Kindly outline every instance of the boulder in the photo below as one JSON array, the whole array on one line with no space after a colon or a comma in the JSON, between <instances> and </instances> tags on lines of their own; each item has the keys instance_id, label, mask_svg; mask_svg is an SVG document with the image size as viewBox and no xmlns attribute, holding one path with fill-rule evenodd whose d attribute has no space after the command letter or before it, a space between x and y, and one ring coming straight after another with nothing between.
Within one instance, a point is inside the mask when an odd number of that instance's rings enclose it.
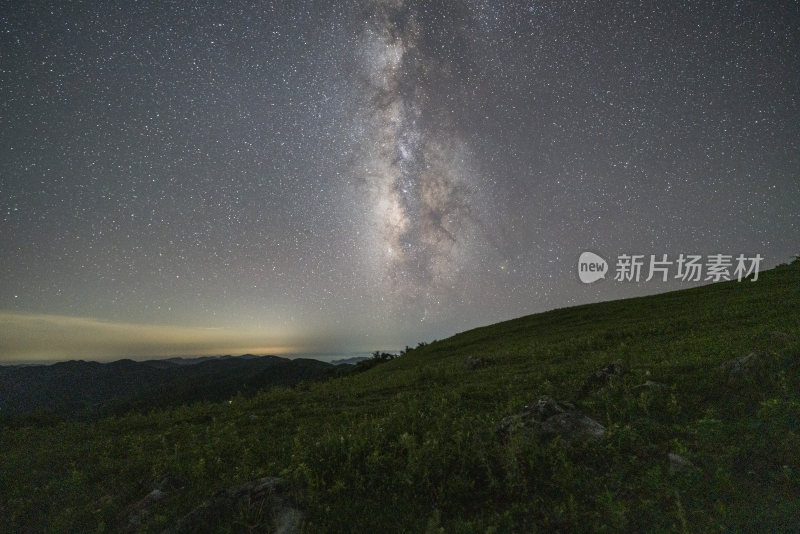
<instances>
[{"instance_id":1,"label":"boulder","mask_svg":"<svg viewBox=\"0 0 800 534\"><path fill-rule=\"evenodd\" d=\"M651 380L647 380L643 383L632 388L636 391L661 391L667 388L665 385Z\"/></svg>"},{"instance_id":2,"label":"boulder","mask_svg":"<svg viewBox=\"0 0 800 534\"><path fill-rule=\"evenodd\" d=\"M688 459L681 455L674 453L668 453L669 467L669 473L672 475L693 470L695 467Z\"/></svg>"},{"instance_id":3,"label":"boulder","mask_svg":"<svg viewBox=\"0 0 800 534\"><path fill-rule=\"evenodd\" d=\"M183 489L184 485L182 481L168 475L165 475L158 478L154 485L153 489L141 499L126 509L123 523L128 532L133 532L138 531L142 524L151 514L153 506L158 502L171 495Z\"/></svg>"},{"instance_id":4,"label":"boulder","mask_svg":"<svg viewBox=\"0 0 800 534\"><path fill-rule=\"evenodd\" d=\"M602 437L605 433L605 429L600 423L578 411L572 404L564 402L558 402L548 396L541 396L537 401L524 407L521 413L506 417L498 425L497 430L499 434L509 435L516 432L530 433L537 438L549 440L559 436L564 442L576 443Z\"/></svg>"},{"instance_id":5,"label":"boulder","mask_svg":"<svg viewBox=\"0 0 800 534\"><path fill-rule=\"evenodd\" d=\"M585 393L597 389L602 388L615 378L623 375L626 371L621 361L617 360L591 373L585 380L582 387L582 391Z\"/></svg>"},{"instance_id":6,"label":"boulder","mask_svg":"<svg viewBox=\"0 0 800 534\"><path fill-rule=\"evenodd\" d=\"M752 373L760 364L760 359L757 354L751 352L746 356L742 356L728 360L722 363L720 367L721 371L727 379L729 385L733 385L742 378Z\"/></svg>"},{"instance_id":7,"label":"boulder","mask_svg":"<svg viewBox=\"0 0 800 534\"><path fill-rule=\"evenodd\" d=\"M169 529L164 533L183 534L214 531L217 524L230 522L238 518L244 507L259 525L249 526L267 532L273 532L277 534L295 534L300 532L304 514L292 504L285 487L285 481L277 477L264 477L218 492L179 520L173 529Z\"/></svg>"},{"instance_id":8,"label":"boulder","mask_svg":"<svg viewBox=\"0 0 800 534\"><path fill-rule=\"evenodd\" d=\"M469 356L465 361L464 365L467 370L475 370L486 366L487 364L486 360L478 357L473 357Z\"/></svg>"}]
</instances>

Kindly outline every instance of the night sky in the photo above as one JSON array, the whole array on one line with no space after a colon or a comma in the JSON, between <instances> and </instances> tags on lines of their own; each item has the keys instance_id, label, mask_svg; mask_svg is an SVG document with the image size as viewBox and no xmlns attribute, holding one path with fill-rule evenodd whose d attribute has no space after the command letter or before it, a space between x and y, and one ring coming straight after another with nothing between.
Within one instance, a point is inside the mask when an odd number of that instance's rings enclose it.
<instances>
[{"instance_id":1,"label":"night sky","mask_svg":"<svg viewBox=\"0 0 800 534\"><path fill-rule=\"evenodd\" d=\"M0 14L0 357L9 360L208 354L341 352L397 349L491 323L549 309L691 287L682 280L580 283L575 265L582 250L595 251L613 264L619 254L761 254L762 270L788 261L800 248L800 4L796 1L423 1L125 2L6 2Z\"/></svg>"}]
</instances>

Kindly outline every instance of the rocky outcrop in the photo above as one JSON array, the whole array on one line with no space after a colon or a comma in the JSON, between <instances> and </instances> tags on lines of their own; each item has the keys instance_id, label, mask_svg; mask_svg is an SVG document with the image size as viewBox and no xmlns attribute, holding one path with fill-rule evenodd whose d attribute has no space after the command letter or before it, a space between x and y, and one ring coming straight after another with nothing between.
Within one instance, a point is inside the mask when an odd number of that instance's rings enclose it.
<instances>
[{"instance_id":1,"label":"rocky outcrop","mask_svg":"<svg viewBox=\"0 0 800 534\"><path fill-rule=\"evenodd\" d=\"M666 390L668 388L665 385L651 380L646 380L645 382L634 387L633 390L638 392L643 391L649 391L653 392Z\"/></svg>"},{"instance_id":2,"label":"rocky outcrop","mask_svg":"<svg viewBox=\"0 0 800 534\"><path fill-rule=\"evenodd\" d=\"M468 370L474 370L482 368L487 365L487 361L485 359L477 357L471 357L471 356L466 359L464 363L464 367Z\"/></svg>"},{"instance_id":3,"label":"rocky outcrop","mask_svg":"<svg viewBox=\"0 0 800 534\"><path fill-rule=\"evenodd\" d=\"M686 458L684 456L674 453L668 453L669 467L669 473L672 475L685 472L691 471L695 469L694 465Z\"/></svg>"},{"instance_id":4,"label":"rocky outcrop","mask_svg":"<svg viewBox=\"0 0 800 534\"><path fill-rule=\"evenodd\" d=\"M746 356L742 356L728 360L721 364L720 368L729 385L734 385L747 376L753 373L760 365L760 359L756 353L751 353Z\"/></svg>"},{"instance_id":5,"label":"rocky outcrop","mask_svg":"<svg viewBox=\"0 0 800 534\"><path fill-rule=\"evenodd\" d=\"M582 392L587 393L594 390L602 388L613 380L625 374L626 371L621 361L619 360L608 364L602 368L595 371L588 376L585 380L582 387Z\"/></svg>"},{"instance_id":6,"label":"rocky outcrop","mask_svg":"<svg viewBox=\"0 0 800 534\"><path fill-rule=\"evenodd\" d=\"M216 524L223 524L236 519L245 508L247 515L251 516L256 528L260 531L282 534L295 534L300 532L303 518L303 514L291 501L287 493L284 480L276 477L263 477L217 493L180 519L173 529L166 531L172 534L189 534L213 531Z\"/></svg>"},{"instance_id":7,"label":"rocky outcrop","mask_svg":"<svg viewBox=\"0 0 800 534\"><path fill-rule=\"evenodd\" d=\"M564 402L558 402L548 396L541 396L535 402L524 407L521 413L506 417L498 424L497 431L502 435L508 435L519 432L528 433L540 439L549 440L558 437L565 442L572 443L577 443L605 436L605 429L600 423L578 411L572 404Z\"/></svg>"},{"instance_id":8,"label":"rocky outcrop","mask_svg":"<svg viewBox=\"0 0 800 534\"><path fill-rule=\"evenodd\" d=\"M135 532L139 530L142 525L152 513L152 509L155 504L167 497L183 489L185 484L180 480L170 476L165 475L158 478L150 492L140 500L127 508L122 522L127 532Z\"/></svg>"}]
</instances>

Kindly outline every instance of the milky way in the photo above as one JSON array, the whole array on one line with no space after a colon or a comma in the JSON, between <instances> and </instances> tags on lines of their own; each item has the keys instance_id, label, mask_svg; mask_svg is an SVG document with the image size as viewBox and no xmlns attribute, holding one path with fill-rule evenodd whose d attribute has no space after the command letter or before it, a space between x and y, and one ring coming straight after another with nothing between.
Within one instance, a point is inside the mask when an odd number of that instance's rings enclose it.
<instances>
[{"instance_id":1,"label":"milky way","mask_svg":"<svg viewBox=\"0 0 800 534\"><path fill-rule=\"evenodd\" d=\"M401 307L413 303L424 305L426 315L452 286L464 265L473 260L471 255L482 232L479 185L481 179L469 165L469 148L444 124L425 121L430 111L429 88L426 79L430 72L446 70L441 60L426 55L418 44L427 32L436 30L421 23L415 10L400 2L376 2L369 5L368 23L359 37L358 76L362 93L355 95L366 103L358 118L363 141L353 172L363 189L365 207L365 233L372 244L367 250L373 273L391 297L393 306Z\"/></svg>"}]
</instances>

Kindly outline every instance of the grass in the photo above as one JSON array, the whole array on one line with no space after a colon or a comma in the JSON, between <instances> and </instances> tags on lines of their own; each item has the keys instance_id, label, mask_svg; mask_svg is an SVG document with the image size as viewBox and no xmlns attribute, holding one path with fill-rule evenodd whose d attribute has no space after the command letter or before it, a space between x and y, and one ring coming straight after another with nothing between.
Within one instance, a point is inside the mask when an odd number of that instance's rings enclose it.
<instances>
[{"instance_id":1,"label":"grass","mask_svg":"<svg viewBox=\"0 0 800 534\"><path fill-rule=\"evenodd\" d=\"M800 261L761 273L757 282L728 282L654 296L556 310L477 329L409 351L406 355L354 375L291 388L278 388L216 404L205 403L100 420L0 430L0 532L113 532L125 528L128 507L152 490L154 481L166 474L184 482L185 488L160 501L145 519L141 532L160 532L218 490L263 476L282 476L289 481L294 499L306 512L304 532L797 532L800 527ZM606 438L575 446L496 434L496 422L543 394L571 402L607 427ZM214 530L236 532L265 526L264 511L244 508L232 511ZM583 379L595 369L619 359L630 372L602 388L582 394ZM752 352L759 354L759 367L733 383L719 370L722 362ZM696 468L670 475L669 452L685 456ZM486 364L472 370L463 364L469 356L483 359ZM662 389L639 388L647 379L664 385Z\"/></svg>"}]
</instances>

